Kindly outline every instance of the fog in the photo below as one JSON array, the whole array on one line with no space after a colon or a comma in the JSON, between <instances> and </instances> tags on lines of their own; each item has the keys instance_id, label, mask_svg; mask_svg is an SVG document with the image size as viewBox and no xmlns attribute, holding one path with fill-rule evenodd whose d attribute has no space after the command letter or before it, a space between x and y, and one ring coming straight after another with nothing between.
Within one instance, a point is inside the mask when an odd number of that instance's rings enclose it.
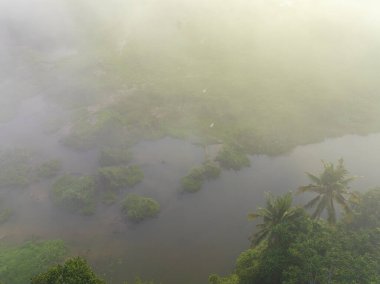
<instances>
[{"instance_id":1,"label":"fog","mask_svg":"<svg viewBox=\"0 0 380 284\"><path fill-rule=\"evenodd\" d=\"M335 163L342 157L349 173L361 177L352 182L350 189L362 194L380 185L377 167L380 162L380 99L378 77L380 69L380 3L372 0L207 0L0 0L0 283L19 284L52 265L74 256L85 257L94 271L109 283L123 283L139 277L159 283L204 284L212 273L226 275L233 272L238 255L250 247L249 236L257 230L256 223L247 221L247 214L265 206L265 191L279 196L309 183L305 172L318 173L322 168L321 160ZM49 240L62 240L66 248L64 256L23 272L10 268L2 273L2 265L11 260L1 256L10 247L19 247L28 242L44 243ZM150 198L150 206L159 208L149 216L132 216L126 200L134 195ZM294 204L303 205L313 195L294 196ZM337 205L337 217L345 216ZM16 274L24 275L26 279L12 278Z\"/></svg>"}]
</instances>

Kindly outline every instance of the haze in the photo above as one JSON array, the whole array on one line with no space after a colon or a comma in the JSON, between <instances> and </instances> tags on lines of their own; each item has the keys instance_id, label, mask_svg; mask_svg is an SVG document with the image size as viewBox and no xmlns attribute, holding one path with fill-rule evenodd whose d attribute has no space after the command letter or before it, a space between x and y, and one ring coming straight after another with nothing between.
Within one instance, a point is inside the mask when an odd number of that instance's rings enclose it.
<instances>
[{"instance_id":1,"label":"haze","mask_svg":"<svg viewBox=\"0 0 380 284\"><path fill-rule=\"evenodd\" d=\"M247 214L265 206L265 191L280 197L312 182L304 172L317 173L327 169L320 159L337 164L341 157L348 175L361 176L346 187L368 200L369 190L380 185L377 169L380 162L380 99L378 77L380 69L380 3L370 0L233 0L55 0L0 0L0 282L7 284L29 283L31 277L71 257L80 256L86 259L95 272L109 283L123 283L139 277L159 283L205 284L212 273L229 276L209 279L212 284L246 284L265 280L244 279L235 258L250 247L249 236L259 230L255 222L247 222ZM37 266L23 266L14 256L28 245L37 246L48 261ZM329 223L348 221L344 207L340 201L313 216ZM312 196L311 192L293 198L296 205L304 205ZM294 283L287 278L277 278L267 283ZM370 274L367 283L376 283L379 276ZM358 206L350 204L357 217L362 214ZM281 275L295 275L293 270L282 270ZM13 267L4 269L7 262L17 263ZM265 243L270 249L271 239L267 235ZM147 208L135 208L136 204L146 204ZM334 278L337 283L348 283L340 278Z\"/></svg>"}]
</instances>

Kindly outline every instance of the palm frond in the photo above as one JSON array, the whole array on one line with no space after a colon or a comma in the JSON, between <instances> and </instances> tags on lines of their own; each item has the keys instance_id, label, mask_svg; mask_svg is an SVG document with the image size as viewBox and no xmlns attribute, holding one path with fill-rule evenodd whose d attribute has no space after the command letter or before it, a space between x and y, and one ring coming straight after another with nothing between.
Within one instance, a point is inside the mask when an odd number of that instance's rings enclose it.
<instances>
[{"instance_id":1,"label":"palm frond","mask_svg":"<svg viewBox=\"0 0 380 284\"><path fill-rule=\"evenodd\" d=\"M311 181L316 184L320 184L321 180L320 178L308 172L306 172L306 174Z\"/></svg>"},{"instance_id":2,"label":"palm frond","mask_svg":"<svg viewBox=\"0 0 380 284\"><path fill-rule=\"evenodd\" d=\"M314 198L305 205L304 206L305 209L307 209L315 207L315 206L321 198L321 195L318 195L318 196Z\"/></svg>"},{"instance_id":3,"label":"palm frond","mask_svg":"<svg viewBox=\"0 0 380 284\"><path fill-rule=\"evenodd\" d=\"M312 216L315 219L320 217L323 211L326 207L327 203L327 196L325 196L327 195L323 196L321 200L319 202L317 207Z\"/></svg>"}]
</instances>

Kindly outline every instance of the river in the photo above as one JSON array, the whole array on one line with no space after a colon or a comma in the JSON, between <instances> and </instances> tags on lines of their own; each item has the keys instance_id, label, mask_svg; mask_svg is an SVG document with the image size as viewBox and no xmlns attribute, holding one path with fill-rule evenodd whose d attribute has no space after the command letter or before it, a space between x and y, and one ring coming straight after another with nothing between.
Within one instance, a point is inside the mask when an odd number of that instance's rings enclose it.
<instances>
[{"instance_id":1,"label":"river","mask_svg":"<svg viewBox=\"0 0 380 284\"><path fill-rule=\"evenodd\" d=\"M232 271L237 255L249 247L248 237L254 229L254 223L247 221L247 214L264 205L266 192L281 194L308 183L304 171L318 173L321 169L321 160L334 161L342 157L350 172L361 177L352 184L353 188L360 191L380 185L378 170L380 163L380 133L366 136L348 135L340 138L328 139L320 143L299 146L289 153L273 157L262 155L251 156L251 167L237 171L223 171L220 178L205 183L201 191L194 194L181 194L180 189L180 178L186 174L190 168L201 163L204 157L203 149L192 143L168 137L155 141L145 141L138 144L132 149L135 163L141 165L145 175L143 182L125 193L133 192L155 198L161 205L162 210L158 217L139 224L130 224L121 219L119 205L107 206L99 205L94 216L80 216L67 213L53 207L49 200L48 192L52 181L46 181L34 184L28 188L7 193L7 202L15 208L15 216L0 228L1 241L21 242L32 238L49 239L63 239L67 244L72 255L78 254L86 257L99 273L111 283L120 283L138 276L167 284L205 284L210 273L226 274ZM50 158L62 159L65 172L89 174L95 173L97 166L97 150L82 152L71 151L59 142L60 133L50 134L44 131L43 123L51 113L65 113L51 104L46 103L40 95L23 101L16 118L0 125L0 146L4 148L13 147L28 147ZM305 197L296 197L296 203L303 203Z\"/></svg>"}]
</instances>

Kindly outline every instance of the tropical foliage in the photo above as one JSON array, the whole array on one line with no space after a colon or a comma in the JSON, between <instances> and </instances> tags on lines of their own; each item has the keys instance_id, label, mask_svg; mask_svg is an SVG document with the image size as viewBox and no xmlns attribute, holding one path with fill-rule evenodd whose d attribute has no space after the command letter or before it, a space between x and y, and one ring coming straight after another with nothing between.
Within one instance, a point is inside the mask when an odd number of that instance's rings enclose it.
<instances>
[{"instance_id":1,"label":"tropical foliage","mask_svg":"<svg viewBox=\"0 0 380 284\"><path fill-rule=\"evenodd\" d=\"M105 284L105 282L97 276L95 274L88 265L85 259L78 257L69 259L62 265L59 264L55 266L51 267L45 272L43 272L33 277L30 284L79 284L83 283L88 284Z\"/></svg>"},{"instance_id":2,"label":"tropical foliage","mask_svg":"<svg viewBox=\"0 0 380 284\"><path fill-rule=\"evenodd\" d=\"M352 218L344 218L334 226L325 221L309 217L302 208L291 207L291 198L290 194L278 197L268 196L267 207L259 209L253 217L261 217L263 221L262 226L258 227L255 246L242 253L238 258L234 273L226 277L211 275L209 281L213 284L254 284L258 283L265 284L274 284L278 283L292 284L359 283L380 283L380 229L378 220L380 203L380 192L378 188L361 195L362 202L351 205ZM298 212L289 215L298 217L291 221L287 218L272 218L275 216L288 216L282 212ZM271 222L271 220L283 220L279 222ZM277 215L272 212L280 213ZM347 223L349 219L351 223Z\"/></svg>"},{"instance_id":3,"label":"tropical foliage","mask_svg":"<svg viewBox=\"0 0 380 284\"><path fill-rule=\"evenodd\" d=\"M249 219L254 220L258 218L261 218L263 222L257 225L256 226L258 230L251 238L251 243L253 247L257 245L264 240L267 240L270 245L272 245L280 241L281 236L280 232L282 226L291 224L297 221L304 213L300 208L293 207L292 204L293 199L291 193L287 193L284 196L276 197L270 194L267 195L267 202L265 208L260 208L254 213L249 214Z\"/></svg>"},{"instance_id":4,"label":"tropical foliage","mask_svg":"<svg viewBox=\"0 0 380 284\"><path fill-rule=\"evenodd\" d=\"M301 193L310 192L318 195L305 205L305 208L316 208L312 216L314 218L319 218L325 209L327 212L327 219L329 223L334 224L337 220L337 215L335 207L337 203L344 211L347 214L351 213L350 202L356 201L356 195L349 190L349 183L356 178L352 176L349 176L342 159L340 159L337 165L327 162L322 161L324 169L323 169L322 173L317 176L310 173L306 173L311 182L309 185L301 186L298 191Z\"/></svg>"},{"instance_id":5,"label":"tropical foliage","mask_svg":"<svg viewBox=\"0 0 380 284\"><path fill-rule=\"evenodd\" d=\"M23 284L29 283L30 278L46 269L52 265L60 262L66 254L67 250L63 242L59 240L53 240L47 241L38 242L34 241L28 242L20 246L0 246L0 280L2 283Z\"/></svg>"}]
</instances>

